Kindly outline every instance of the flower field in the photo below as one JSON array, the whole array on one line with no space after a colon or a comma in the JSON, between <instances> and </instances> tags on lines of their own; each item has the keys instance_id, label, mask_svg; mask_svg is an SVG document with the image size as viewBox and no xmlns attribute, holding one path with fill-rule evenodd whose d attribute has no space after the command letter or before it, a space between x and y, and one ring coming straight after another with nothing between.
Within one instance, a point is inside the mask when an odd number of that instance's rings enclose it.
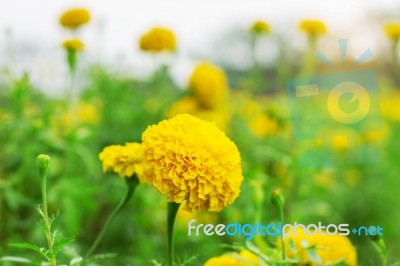
<instances>
[{"instance_id":1,"label":"flower field","mask_svg":"<svg viewBox=\"0 0 400 266\"><path fill-rule=\"evenodd\" d=\"M58 48L65 54L65 65L68 70L64 90L53 96L34 83L29 72L17 76L11 66L0 65L0 265L153 265L182 266L349 265L400 265L400 178L400 141L400 74L399 57L400 23L388 21L378 24L384 48L362 62L352 58L331 58L336 63L342 59L342 69L333 69L322 56L316 56L323 48L330 33L330 26L322 20L305 19L292 26L301 36L302 48L291 47L268 21L254 19L224 45L243 47L251 64L245 68L236 68L223 56L212 58L195 58L195 65L181 86L170 72L180 51L179 35L171 28L161 25L146 29L134 45L155 65L154 70L145 78L122 74L101 63L89 63L81 59L88 50L80 32L92 26L93 15L88 9L79 7L67 10L59 16L59 28L68 33ZM365 125L335 126L321 110L329 110L333 118L346 116L362 105L361 99L341 97L345 111L329 108L330 101L320 100L294 108L289 87L294 77L324 77L333 73L351 73L339 77L352 77L352 73L371 69L377 77L377 91L368 95L371 106L369 113L379 126L367 121ZM350 233L345 235L327 228L319 231L296 228L276 234L256 233L254 226L233 234L218 234L218 226L232 224L269 225L274 228L294 223L332 225L347 224ZM259 58L259 49L266 43L272 43L278 49L273 63L267 64ZM304 164L307 147L314 147L320 153ZM369 147L357 154L358 160L352 160L354 147ZM315 136L300 144L302 133ZM302 114L311 114L312 120L300 120ZM383 229L380 234L370 226ZM348 43L340 40L340 47ZM81 77L86 82L75 82Z\"/></svg>"}]
</instances>

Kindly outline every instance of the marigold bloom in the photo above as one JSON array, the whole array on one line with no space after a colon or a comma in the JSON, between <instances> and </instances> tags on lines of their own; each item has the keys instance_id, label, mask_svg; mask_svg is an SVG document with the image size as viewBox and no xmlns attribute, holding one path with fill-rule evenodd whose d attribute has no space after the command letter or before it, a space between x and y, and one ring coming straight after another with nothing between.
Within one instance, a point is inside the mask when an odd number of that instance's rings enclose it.
<instances>
[{"instance_id":1,"label":"marigold bloom","mask_svg":"<svg viewBox=\"0 0 400 266\"><path fill-rule=\"evenodd\" d=\"M269 24L264 21L258 20L253 23L250 29L250 31L256 34L266 34L270 32L270 28Z\"/></svg>"},{"instance_id":2,"label":"marigold bloom","mask_svg":"<svg viewBox=\"0 0 400 266\"><path fill-rule=\"evenodd\" d=\"M136 173L140 179L142 172L142 164L141 164L143 156L142 152L143 152L141 144L137 143L127 143L124 146L120 145L113 145L105 147L101 153L99 154L99 158L102 162L102 167L104 172L111 171L116 173L122 177L131 177Z\"/></svg>"},{"instance_id":3,"label":"marigold bloom","mask_svg":"<svg viewBox=\"0 0 400 266\"><path fill-rule=\"evenodd\" d=\"M221 211L226 206L232 203L238 196L240 192L240 186L243 179L241 167L241 160L239 152L236 146L224 133L211 123L187 114L181 114L171 119L162 121L156 125L149 126L142 135L142 143L144 151L143 163L144 167L144 180L156 188L160 193L168 196L169 202L183 203L183 209L190 211L195 210Z\"/></svg>"},{"instance_id":4,"label":"marigold bloom","mask_svg":"<svg viewBox=\"0 0 400 266\"><path fill-rule=\"evenodd\" d=\"M316 20L304 20L300 22L299 26L301 30L312 36L316 36L325 34L327 32L327 28L323 21Z\"/></svg>"},{"instance_id":5,"label":"marigold bloom","mask_svg":"<svg viewBox=\"0 0 400 266\"><path fill-rule=\"evenodd\" d=\"M394 40L398 40L400 37L400 23L396 22L389 22L391 23L387 23L384 27L384 31L387 36L391 39Z\"/></svg>"},{"instance_id":6,"label":"marigold bloom","mask_svg":"<svg viewBox=\"0 0 400 266\"><path fill-rule=\"evenodd\" d=\"M88 23L89 22L91 18L90 13L87 9L83 8L74 8L64 12L60 17L60 24L64 27L72 29L76 29L83 25Z\"/></svg>"},{"instance_id":7,"label":"marigold bloom","mask_svg":"<svg viewBox=\"0 0 400 266\"><path fill-rule=\"evenodd\" d=\"M220 68L210 63L206 62L202 62L197 65L192 74L189 80L188 86L191 90L200 104L207 108L212 108L225 101L227 97L228 91L228 80L226 75L224 71Z\"/></svg>"},{"instance_id":8,"label":"marigold bloom","mask_svg":"<svg viewBox=\"0 0 400 266\"><path fill-rule=\"evenodd\" d=\"M261 265L258 258L252 253L246 250L242 250L240 254L234 253L235 256L228 255L224 255L217 257L212 258L207 261L204 265L205 266L252 266Z\"/></svg>"},{"instance_id":9,"label":"marigold bloom","mask_svg":"<svg viewBox=\"0 0 400 266\"><path fill-rule=\"evenodd\" d=\"M139 43L141 50L151 52L161 52L165 51L172 52L176 50L176 39L174 33L169 29L161 27L155 27L140 37Z\"/></svg>"},{"instance_id":10,"label":"marigold bloom","mask_svg":"<svg viewBox=\"0 0 400 266\"><path fill-rule=\"evenodd\" d=\"M62 43L62 47L67 50L72 51L80 51L84 49L84 43L78 39L76 38L71 39L66 40Z\"/></svg>"},{"instance_id":11,"label":"marigold bloom","mask_svg":"<svg viewBox=\"0 0 400 266\"><path fill-rule=\"evenodd\" d=\"M329 264L342 260L349 266L357 266L357 254L355 248L347 237L339 235L329 235L325 232L323 236L320 231L313 236L306 234L302 228L298 228L295 235L293 234L286 237L285 242L286 249L289 250L288 256L292 258L299 257L302 263L313 266L321 265L311 261L307 248L314 246L316 253L322 261L324 265ZM290 241L294 244L297 252L295 254L290 247Z\"/></svg>"}]
</instances>

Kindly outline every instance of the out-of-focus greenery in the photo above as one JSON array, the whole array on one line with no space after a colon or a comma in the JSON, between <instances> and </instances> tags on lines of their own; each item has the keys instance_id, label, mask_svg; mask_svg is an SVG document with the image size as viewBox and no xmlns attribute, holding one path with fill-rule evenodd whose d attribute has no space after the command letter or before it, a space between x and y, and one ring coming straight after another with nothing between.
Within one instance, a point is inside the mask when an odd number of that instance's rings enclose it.
<instances>
[{"instance_id":1,"label":"out-of-focus greenery","mask_svg":"<svg viewBox=\"0 0 400 266\"><path fill-rule=\"evenodd\" d=\"M76 242L63 250L65 258L85 253L100 230L106 218L125 192L125 184L115 175L102 173L98 154L105 146L141 140L141 135L145 128L169 116L171 107L182 98L191 96L191 92L176 87L169 74L168 67L162 66L146 80L122 77L100 65L87 66L88 85L82 89L78 99L72 102L46 95L31 82L28 74L18 77L5 78L0 88L0 255L26 256L22 252L6 245L15 242L44 243L34 206L40 203L40 182L35 165L35 157L42 152L52 157L48 182L48 202L51 213L59 213L55 225L65 236L76 236ZM175 236L177 255L183 260L196 256L191 265L200 265L211 257L220 255L226 250L223 244L244 243L244 237L187 236L187 224L193 217L200 223L253 223L261 221L266 224L279 219L270 202L270 192L280 186L286 197L285 214L286 222L317 223L349 223L351 227L377 225L383 226L390 263L400 259L400 231L397 226L400 219L399 181L400 165L398 155L400 144L396 137L400 134L400 93L395 87L392 76L385 74L391 65L380 64L380 99L384 125L380 132L368 134L363 138L377 143L382 156L377 164L348 164L345 159L346 145L339 141L334 143L332 148L339 159L332 169L307 169L298 164L299 153L291 133L287 100L284 85L288 73L301 74L301 66L281 57L274 64L283 68L258 64L245 71L238 71L227 65L223 65L229 77L230 89L226 106L220 111L206 110L208 119L221 121L217 117L223 112L226 133L237 144L242 156L244 179L240 196L235 203L220 213L178 213ZM101 261L99 265L150 265L151 260L164 261L166 253L166 200L147 185L139 186L131 202L117 217L96 253L112 253L117 254ZM369 238L349 236L357 249L360 265L379 265L379 259ZM318 67L315 74L325 71L324 66Z\"/></svg>"}]
</instances>

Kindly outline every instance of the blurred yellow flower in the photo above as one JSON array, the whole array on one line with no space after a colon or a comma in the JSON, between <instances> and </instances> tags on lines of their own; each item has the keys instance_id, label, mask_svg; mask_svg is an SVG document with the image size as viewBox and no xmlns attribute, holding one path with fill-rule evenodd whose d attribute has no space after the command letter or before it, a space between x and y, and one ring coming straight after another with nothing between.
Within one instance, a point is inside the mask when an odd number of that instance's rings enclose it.
<instances>
[{"instance_id":1,"label":"blurred yellow flower","mask_svg":"<svg viewBox=\"0 0 400 266\"><path fill-rule=\"evenodd\" d=\"M257 137L261 138L267 136L267 135L271 135L277 132L278 126L277 121L274 119L270 118L267 114L263 113L260 113L250 119L248 122L251 132Z\"/></svg>"},{"instance_id":2,"label":"blurred yellow flower","mask_svg":"<svg viewBox=\"0 0 400 266\"><path fill-rule=\"evenodd\" d=\"M251 25L250 32L252 32L256 34L266 34L270 32L270 28L269 24L264 21L258 20Z\"/></svg>"},{"instance_id":3,"label":"blurred yellow flower","mask_svg":"<svg viewBox=\"0 0 400 266\"><path fill-rule=\"evenodd\" d=\"M135 173L140 178L142 174L142 163L143 154L142 145L138 143L126 143L124 146L120 145L113 145L105 147L99 155L99 159L100 159L102 163L103 172L112 171L116 173L122 177L132 177Z\"/></svg>"},{"instance_id":4,"label":"blurred yellow flower","mask_svg":"<svg viewBox=\"0 0 400 266\"><path fill-rule=\"evenodd\" d=\"M396 121L400 121L400 107L399 109L400 103L400 92L398 91L394 91L396 92L387 93L383 95L380 99L380 106L383 118L390 120Z\"/></svg>"},{"instance_id":5,"label":"blurred yellow flower","mask_svg":"<svg viewBox=\"0 0 400 266\"><path fill-rule=\"evenodd\" d=\"M67 50L72 51L80 51L84 49L84 43L78 39L76 38L71 39L66 40L62 43L62 47Z\"/></svg>"},{"instance_id":6,"label":"blurred yellow flower","mask_svg":"<svg viewBox=\"0 0 400 266\"><path fill-rule=\"evenodd\" d=\"M200 104L202 106L206 108L212 108L219 105L222 102L226 101L228 93L228 80L226 75L224 71L220 68L208 62L202 62L197 65L192 74L188 82L188 86Z\"/></svg>"},{"instance_id":7,"label":"blurred yellow flower","mask_svg":"<svg viewBox=\"0 0 400 266\"><path fill-rule=\"evenodd\" d=\"M76 117L79 122L81 122L89 124L96 124L99 120L99 112L98 114L99 109L97 105L81 102L76 108L73 115Z\"/></svg>"},{"instance_id":8,"label":"blurred yellow flower","mask_svg":"<svg viewBox=\"0 0 400 266\"><path fill-rule=\"evenodd\" d=\"M141 50L151 52L161 52L165 51L170 52L174 52L176 49L176 39L174 33L169 29L161 27L155 27L146 33L141 36L139 43Z\"/></svg>"},{"instance_id":9,"label":"blurred yellow flower","mask_svg":"<svg viewBox=\"0 0 400 266\"><path fill-rule=\"evenodd\" d=\"M302 264L314 266L320 265L310 259L309 255L308 248L315 246L315 251L316 253L322 261L323 265L328 264L333 264L338 261L342 260L349 266L357 266L357 254L355 248L347 237L336 234L337 235L329 235L326 233L322 234L319 232L311 237L310 233L305 235L305 231L301 228L297 228L296 233L286 237L285 242L286 250L288 250L288 257L301 259ZM291 241L294 245L296 250L294 252L290 247ZM281 246L280 239L277 243Z\"/></svg>"},{"instance_id":10,"label":"blurred yellow flower","mask_svg":"<svg viewBox=\"0 0 400 266\"><path fill-rule=\"evenodd\" d=\"M231 115L228 109L228 105L222 104L216 108L210 109L202 108L196 99L196 98L188 96L181 99L174 103L170 108L167 115L169 117L173 117L179 114L190 114L210 122L213 122L220 129L227 132L229 123L231 118Z\"/></svg>"},{"instance_id":11,"label":"blurred yellow flower","mask_svg":"<svg viewBox=\"0 0 400 266\"><path fill-rule=\"evenodd\" d=\"M384 31L387 36L391 39L396 41L399 40L400 36L400 23L398 22L388 22L384 27Z\"/></svg>"},{"instance_id":12,"label":"blurred yellow flower","mask_svg":"<svg viewBox=\"0 0 400 266\"><path fill-rule=\"evenodd\" d=\"M304 20L300 22L299 27L301 30L312 36L316 36L325 34L326 32L327 34L327 28L323 21L316 20Z\"/></svg>"},{"instance_id":13,"label":"blurred yellow flower","mask_svg":"<svg viewBox=\"0 0 400 266\"><path fill-rule=\"evenodd\" d=\"M241 254L235 253L231 255L224 255L217 257L212 258L207 261L203 266L256 266L261 265L257 256L250 252L246 250L244 250L239 253Z\"/></svg>"},{"instance_id":14,"label":"blurred yellow flower","mask_svg":"<svg viewBox=\"0 0 400 266\"><path fill-rule=\"evenodd\" d=\"M65 111L61 106L54 106L55 111L50 121L52 128L57 135L62 136L82 126L86 126L95 125L99 122L99 112L100 108L99 104L86 102L78 102L80 103Z\"/></svg>"},{"instance_id":15,"label":"blurred yellow flower","mask_svg":"<svg viewBox=\"0 0 400 266\"><path fill-rule=\"evenodd\" d=\"M238 113L239 117L245 121L251 133L255 136L261 138L266 136L273 135L278 132L279 126L277 121L273 118L268 115L261 107L260 103L255 100L247 97L249 95L238 95L235 97L241 97L241 102L238 108Z\"/></svg>"},{"instance_id":16,"label":"blurred yellow flower","mask_svg":"<svg viewBox=\"0 0 400 266\"><path fill-rule=\"evenodd\" d=\"M60 24L64 27L72 29L76 29L83 25L88 23L90 21L91 17L90 13L87 9L83 8L74 8L64 12L60 17Z\"/></svg>"},{"instance_id":17,"label":"blurred yellow flower","mask_svg":"<svg viewBox=\"0 0 400 266\"><path fill-rule=\"evenodd\" d=\"M226 206L232 203L238 196L240 192L240 186L243 180L240 155L236 146L224 133L211 123L187 114L182 114L148 127L142 135L144 154L144 179L153 186L162 194L167 195L169 202L183 203L183 209L190 211L195 210L221 211Z\"/></svg>"},{"instance_id":18,"label":"blurred yellow flower","mask_svg":"<svg viewBox=\"0 0 400 266\"><path fill-rule=\"evenodd\" d=\"M193 219L196 219L199 223L216 224L218 221L218 213L209 212L205 211L197 212L192 212L186 211L181 208L178 210L176 222L177 222L177 227L187 231L187 227L189 222Z\"/></svg>"}]
</instances>

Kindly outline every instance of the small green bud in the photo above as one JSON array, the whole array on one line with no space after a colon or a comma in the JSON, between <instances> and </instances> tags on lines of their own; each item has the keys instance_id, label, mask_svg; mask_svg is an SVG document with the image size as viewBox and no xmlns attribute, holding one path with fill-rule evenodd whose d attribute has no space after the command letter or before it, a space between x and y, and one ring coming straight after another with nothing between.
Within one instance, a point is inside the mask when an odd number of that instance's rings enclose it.
<instances>
[{"instance_id":1,"label":"small green bud","mask_svg":"<svg viewBox=\"0 0 400 266\"><path fill-rule=\"evenodd\" d=\"M50 158L49 156L44 154L39 154L41 155L38 155L36 162L39 169L39 173L42 175L43 174L47 171L48 166L50 162Z\"/></svg>"},{"instance_id":2,"label":"small green bud","mask_svg":"<svg viewBox=\"0 0 400 266\"><path fill-rule=\"evenodd\" d=\"M285 204L285 200L283 195L280 189L275 189L271 194L271 200L272 204L276 205L277 206L281 207Z\"/></svg>"}]
</instances>

